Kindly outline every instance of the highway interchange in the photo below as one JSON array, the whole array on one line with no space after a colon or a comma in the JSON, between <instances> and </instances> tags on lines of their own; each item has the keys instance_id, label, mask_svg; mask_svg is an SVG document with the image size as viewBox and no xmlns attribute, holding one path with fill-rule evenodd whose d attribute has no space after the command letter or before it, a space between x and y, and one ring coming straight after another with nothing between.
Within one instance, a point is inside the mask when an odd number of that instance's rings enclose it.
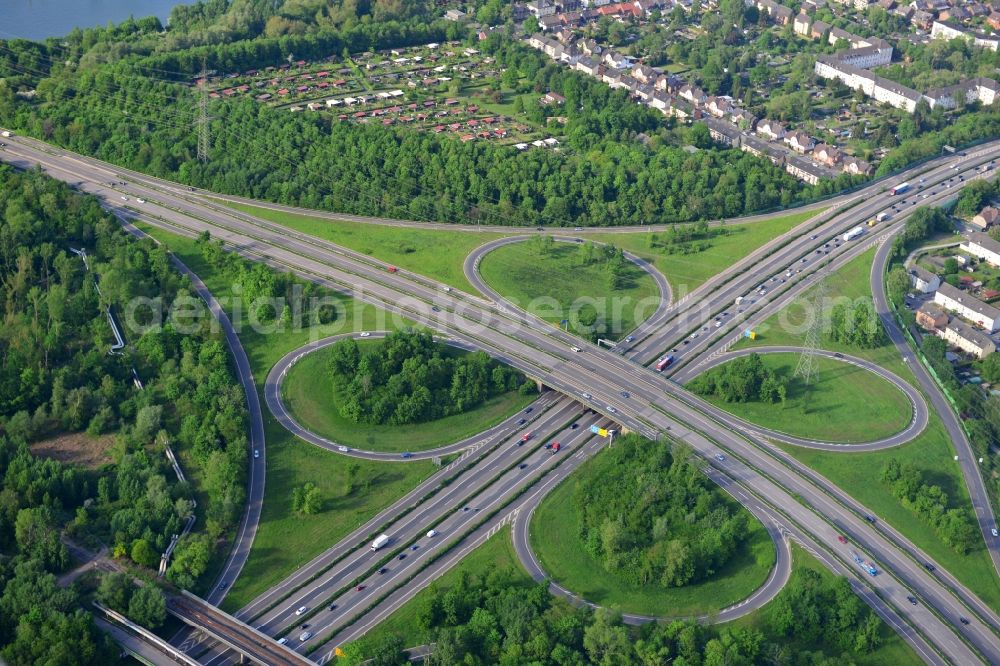
<instances>
[{"instance_id":1,"label":"highway interchange","mask_svg":"<svg viewBox=\"0 0 1000 666\"><path fill-rule=\"evenodd\" d=\"M698 358L710 357L731 342L745 324L737 314L751 321L803 292L826 262L837 266L882 240L875 268L887 259L886 234L898 231L906 210L947 198L953 191L938 184L961 173L972 178L978 165L1000 154L994 143L963 155L940 160L891 181L925 179L909 195L887 200L883 183L830 202L833 209L751 254L722 275L666 309L661 319L614 353L589 346L580 355L570 350L580 341L505 304L443 289L440 284L403 271L391 274L370 258L207 203L172 184L129 179L129 196L147 199L141 211L129 211L148 223L191 236L207 230L244 255L287 269L439 330L442 335L485 350L566 395L577 398L606 417L655 439L665 435L688 443L712 465L708 475L746 503L751 498L779 519L784 531L812 547L832 568L853 571L846 552L835 544L838 534L849 533L854 546L877 561L884 572L875 578L851 579L861 595L897 628L928 661L938 663L1000 662L1000 619L938 565L934 573L923 567L931 561L900 535L883 525L872 526L862 518L868 511L816 476L776 454L765 440L728 415L718 413L644 365L672 347L678 349L676 367L682 372ZM19 167L42 163L50 173L119 206L120 193L106 184L120 180L121 170L17 140L2 156ZM953 434L969 488L985 536L995 523L980 479L960 430ZM820 248L847 229L870 218L890 204L904 204L888 223L860 242L844 243L827 254ZM740 312L732 312L735 297L751 294L760 283L783 273L788 276ZM937 406L940 396L933 384L925 385L917 366L917 380L948 427L948 409ZM888 313L876 282L873 268L873 290L880 313ZM444 512L437 519L459 521L464 512ZM525 477L515 475L492 483L517 483ZM904 599L914 593L922 602L913 608ZM997 559L996 542L986 537L992 556ZM968 618L968 626L957 626L957 617Z\"/></svg>"}]
</instances>

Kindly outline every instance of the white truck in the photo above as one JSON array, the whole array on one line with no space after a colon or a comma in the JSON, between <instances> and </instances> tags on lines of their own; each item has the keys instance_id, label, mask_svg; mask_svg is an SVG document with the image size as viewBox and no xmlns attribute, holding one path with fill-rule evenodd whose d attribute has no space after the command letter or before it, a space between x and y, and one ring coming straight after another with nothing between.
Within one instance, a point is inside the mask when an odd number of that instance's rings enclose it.
<instances>
[{"instance_id":1,"label":"white truck","mask_svg":"<svg viewBox=\"0 0 1000 666\"><path fill-rule=\"evenodd\" d=\"M371 549L372 551L376 551L388 544L390 538L385 534L381 534L372 542Z\"/></svg>"},{"instance_id":2,"label":"white truck","mask_svg":"<svg viewBox=\"0 0 1000 666\"><path fill-rule=\"evenodd\" d=\"M843 241L848 242L861 236L864 232L863 226L857 226L846 232L843 236Z\"/></svg>"}]
</instances>

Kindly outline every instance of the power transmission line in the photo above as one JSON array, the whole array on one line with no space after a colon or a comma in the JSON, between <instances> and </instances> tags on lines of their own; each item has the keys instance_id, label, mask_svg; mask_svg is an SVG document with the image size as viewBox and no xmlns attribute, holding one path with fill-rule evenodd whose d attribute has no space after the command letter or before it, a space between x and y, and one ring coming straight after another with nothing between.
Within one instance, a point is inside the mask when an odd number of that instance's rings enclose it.
<instances>
[{"instance_id":1,"label":"power transmission line","mask_svg":"<svg viewBox=\"0 0 1000 666\"><path fill-rule=\"evenodd\" d=\"M825 275L820 280L814 290L811 300L813 315L806 333L804 347L797 364L793 376L801 379L805 385L809 386L817 371L816 357L820 346L820 339L823 327L824 317L823 309L828 287Z\"/></svg>"},{"instance_id":2,"label":"power transmission line","mask_svg":"<svg viewBox=\"0 0 1000 666\"><path fill-rule=\"evenodd\" d=\"M197 159L203 163L209 161L209 154L210 144L208 108L207 73L206 61L203 57L201 73L198 82L198 114L196 123L198 135L197 136Z\"/></svg>"}]
</instances>

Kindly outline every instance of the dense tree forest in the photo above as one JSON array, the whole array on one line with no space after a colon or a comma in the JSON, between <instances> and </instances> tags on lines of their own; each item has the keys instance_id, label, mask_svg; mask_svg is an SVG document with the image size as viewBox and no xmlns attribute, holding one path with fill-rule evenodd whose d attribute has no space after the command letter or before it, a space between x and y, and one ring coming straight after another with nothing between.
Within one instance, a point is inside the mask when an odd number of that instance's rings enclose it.
<instances>
[{"instance_id":1,"label":"dense tree forest","mask_svg":"<svg viewBox=\"0 0 1000 666\"><path fill-rule=\"evenodd\" d=\"M351 20L307 3L287 3L265 20L258 3L238 3L222 14L214 2L178 16L178 27L161 38L177 47L167 50L144 25L71 36L66 44L0 43L0 123L81 152L157 175L220 191L321 208L421 220L466 221L472 219L501 224L596 225L682 221L733 216L795 202L813 191L770 163L743 152L709 147L691 155L682 148L687 132L675 132L660 114L634 103L623 93L555 64L498 32L477 46L492 55L505 70L503 81L518 92L558 91L567 97L567 150L519 152L487 142L468 143L399 129L334 122L324 114L291 114L247 99L212 102L213 159L207 164L197 163L192 122L195 96L187 84L204 64L225 72L282 63L289 55L308 59L464 36L456 22L432 22L415 4L378 1L365 16L383 15L399 20ZM254 19L241 20L242 30L220 31L228 37L200 47L192 34L231 23L238 4L254 4ZM545 112L535 104L524 112L543 121ZM29 98L14 94L34 89Z\"/></svg>"},{"instance_id":2,"label":"dense tree forest","mask_svg":"<svg viewBox=\"0 0 1000 666\"><path fill-rule=\"evenodd\" d=\"M103 643L91 637L90 621L74 612L76 591L51 589L53 576L71 564L61 535L94 550L105 544L114 557L155 568L172 535L179 533L194 509L190 484L177 482L163 450L169 444L197 469L205 498L194 533L180 544L167 575L173 582L192 588L207 568L209 558L219 553L242 511L247 447L244 396L229 367L229 356L207 315L180 334L172 322L173 308L194 299L186 280L171 267L167 253L151 241L132 240L97 202L38 172L22 173L0 166L0 298L4 323L0 330L0 553L0 581L5 607L0 616L0 644L13 663L107 663ZM34 456L29 445L71 433L108 438L110 464L87 470ZM122 323L128 346L118 354L108 353L114 340L107 313L109 306ZM68 658L55 651L60 642L38 637L66 630ZM37 612L28 612L23 594L37 587ZM136 607L149 608L151 592L141 593ZM145 386L140 390L133 382L133 367ZM86 249L86 263L70 249Z\"/></svg>"},{"instance_id":3,"label":"dense tree forest","mask_svg":"<svg viewBox=\"0 0 1000 666\"><path fill-rule=\"evenodd\" d=\"M626 435L602 454L613 460L602 472L587 475L577 483L573 498L574 509L580 518L580 537L587 550L606 572L632 585L652 585L678 587L706 579L729 561L747 538L748 528L746 515L718 492L683 451L673 456L667 448L634 435Z\"/></svg>"},{"instance_id":4,"label":"dense tree forest","mask_svg":"<svg viewBox=\"0 0 1000 666\"><path fill-rule=\"evenodd\" d=\"M881 479L903 506L915 513L930 524L944 543L960 554L966 554L976 546L979 541L979 533L975 522L968 508L949 508L950 502L947 493L939 486L928 483L918 468L911 463L901 463L897 458L891 458L882 466Z\"/></svg>"},{"instance_id":5,"label":"dense tree forest","mask_svg":"<svg viewBox=\"0 0 1000 666\"><path fill-rule=\"evenodd\" d=\"M701 374L690 383L689 388L696 393L703 395L714 395L728 402L738 402L759 401L769 403L784 402L787 396L788 386L786 380L778 376L771 370L765 367L759 354L753 353L747 356L739 357L710 372Z\"/></svg>"},{"instance_id":6,"label":"dense tree forest","mask_svg":"<svg viewBox=\"0 0 1000 666\"><path fill-rule=\"evenodd\" d=\"M484 352L456 355L444 352L429 332L407 330L391 333L373 349L362 352L356 340L348 338L333 345L329 364L337 392L343 396L339 408L342 415L356 422L399 425L427 421L469 411L494 396L516 389L526 392L534 392L534 385L519 372L494 361Z\"/></svg>"},{"instance_id":7,"label":"dense tree forest","mask_svg":"<svg viewBox=\"0 0 1000 666\"><path fill-rule=\"evenodd\" d=\"M856 663L879 646L884 624L854 593L846 578L825 578L812 569L798 568L775 600L765 607L751 627L708 626L690 621L676 621L632 627L624 626L620 615L608 609L575 608L548 593L546 585L528 585L511 570L490 569L478 575L466 575L447 590L431 585L430 595L417 602L416 623L433 636L434 650L426 662L435 666L503 664L527 664L573 666L639 666L669 664L680 666L749 666L753 664L793 664L797 666L845 666ZM365 662L386 666L401 666L408 663L402 652L405 640L392 634L348 644L338 663L351 666Z\"/></svg>"}]
</instances>

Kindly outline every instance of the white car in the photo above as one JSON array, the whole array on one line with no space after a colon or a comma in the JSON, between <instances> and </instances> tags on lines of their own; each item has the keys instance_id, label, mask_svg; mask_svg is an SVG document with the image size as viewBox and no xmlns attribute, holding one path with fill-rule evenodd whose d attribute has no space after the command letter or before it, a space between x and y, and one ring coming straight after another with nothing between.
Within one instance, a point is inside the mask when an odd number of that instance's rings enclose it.
<instances>
[{"instance_id":1,"label":"white car","mask_svg":"<svg viewBox=\"0 0 1000 666\"><path fill-rule=\"evenodd\" d=\"M607 408L608 411L613 414L616 414L617 412L616 408L615 408L612 406L608 405Z\"/></svg>"},{"instance_id":2,"label":"white car","mask_svg":"<svg viewBox=\"0 0 1000 666\"><path fill-rule=\"evenodd\" d=\"M138 198L137 201L139 204L143 204L146 203L144 199L140 198Z\"/></svg>"},{"instance_id":3,"label":"white car","mask_svg":"<svg viewBox=\"0 0 1000 666\"><path fill-rule=\"evenodd\" d=\"M366 331L360 333L360 337L365 338L370 337L371 333Z\"/></svg>"},{"instance_id":4,"label":"white car","mask_svg":"<svg viewBox=\"0 0 1000 666\"><path fill-rule=\"evenodd\" d=\"M437 531L433 529L426 533L426 537L428 538L432 538L436 536L437 535Z\"/></svg>"},{"instance_id":5,"label":"white car","mask_svg":"<svg viewBox=\"0 0 1000 666\"><path fill-rule=\"evenodd\" d=\"M121 196L121 200L127 202L129 200L127 196Z\"/></svg>"},{"instance_id":6,"label":"white car","mask_svg":"<svg viewBox=\"0 0 1000 666\"><path fill-rule=\"evenodd\" d=\"M259 450L257 449L255 449L253 455L255 459L258 459L260 457Z\"/></svg>"},{"instance_id":7,"label":"white car","mask_svg":"<svg viewBox=\"0 0 1000 666\"><path fill-rule=\"evenodd\" d=\"M295 616L300 616L305 613L308 609L308 607L307 606L303 606L298 608L295 612Z\"/></svg>"},{"instance_id":8,"label":"white car","mask_svg":"<svg viewBox=\"0 0 1000 666\"><path fill-rule=\"evenodd\" d=\"M997 528L994 528L991 530L992 536L996 537L1000 536L1000 532L999 534Z\"/></svg>"},{"instance_id":9,"label":"white car","mask_svg":"<svg viewBox=\"0 0 1000 666\"><path fill-rule=\"evenodd\" d=\"M717 328L721 327L722 323L721 321L716 321L715 323L715 327Z\"/></svg>"},{"instance_id":10,"label":"white car","mask_svg":"<svg viewBox=\"0 0 1000 666\"><path fill-rule=\"evenodd\" d=\"M283 645L287 644L288 640L287 638L283 637L278 639L278 644Z\"/></svg>"},{"instance_id":11,"label":"white car","mask_svg":"<svg viewBox=\"0 0 1000 666\"><path fill-rule=\"evenodd\" d=\"M304 642L309 640L312 636L313 634L309 631L304 631L299 637L300 642Z\"/></svg>"},{"instance_id":12,"label":"white car","mask_svg":"<svg viewBox=\"0 0 1000 666\"><path fill-rule=\"evenodd\" d=\"M574 346L572 346L571 349L573 352L577 352L577 353L582 351L581 348Z\"/></svg>"},{"instance_id":13,"label":"white car","mask_svg":"<svg viewBox=\"0 0 1000 666\"><path fill-rule=\"evenodd\" d=\"M342 445L338 447L338 451L343 452L348 452L350 449L347 447Z\"/></svg>"},{"instance_id":14,"label":"white car","mask_svg":"<svg viewBox=\"0 0 1000 666\"><path fill-rule=\"evenodd\" d=\"M583 398L588 400L592 399L592 395L586 392L585 392L581 394Z\"/></svg>"}]
</instances>

